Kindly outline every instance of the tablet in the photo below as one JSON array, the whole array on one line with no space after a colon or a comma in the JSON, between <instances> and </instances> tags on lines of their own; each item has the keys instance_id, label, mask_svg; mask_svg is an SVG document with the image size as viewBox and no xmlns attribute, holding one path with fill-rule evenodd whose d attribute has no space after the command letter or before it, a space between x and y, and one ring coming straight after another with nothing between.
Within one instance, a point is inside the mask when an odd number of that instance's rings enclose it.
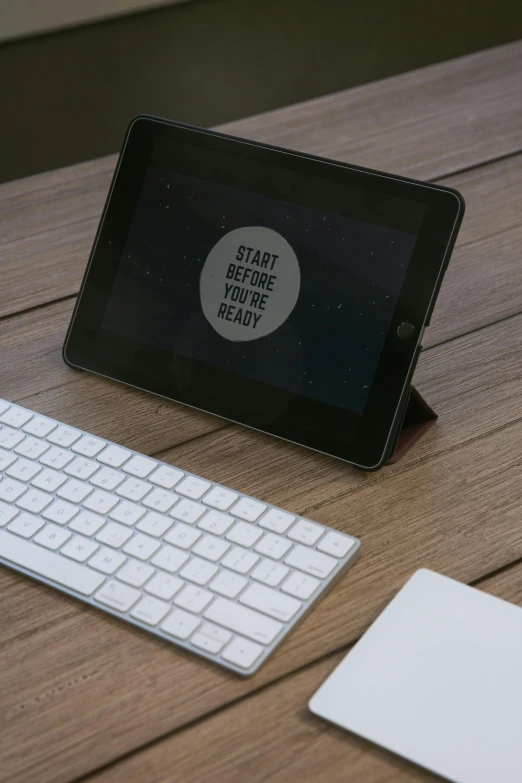
<instances>
[{"instance_id":1,"label":"tablet","mask_svg":"<svg viewBox=\"0 0 522 783\"><path fill-rule=\"evenodd\" d=\"M142 115L129 125L65 343L63 357L70 366L88 370L323 452L372 471L386 462L409 388L424 329L429 320L465 208L457 191Z\"/></svg>"}]
</instances>

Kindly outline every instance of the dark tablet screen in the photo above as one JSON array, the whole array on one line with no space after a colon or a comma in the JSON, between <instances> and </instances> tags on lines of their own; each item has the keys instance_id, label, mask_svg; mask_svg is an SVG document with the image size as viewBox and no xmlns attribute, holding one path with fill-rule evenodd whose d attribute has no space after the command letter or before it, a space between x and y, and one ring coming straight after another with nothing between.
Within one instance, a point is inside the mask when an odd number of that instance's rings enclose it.
<instances>
[{"instance_id":1,"label":"dark tablet screen","mask_svg":"<svg viewBox=\"0 0 522 783\"><path fill-rule=\"evenodd\" d=\"M416 240L416 234L291 203L152 166L148 167L102 324L105 329L232 372L357 413L362 413Z\"/></svg>"}]
</instances>

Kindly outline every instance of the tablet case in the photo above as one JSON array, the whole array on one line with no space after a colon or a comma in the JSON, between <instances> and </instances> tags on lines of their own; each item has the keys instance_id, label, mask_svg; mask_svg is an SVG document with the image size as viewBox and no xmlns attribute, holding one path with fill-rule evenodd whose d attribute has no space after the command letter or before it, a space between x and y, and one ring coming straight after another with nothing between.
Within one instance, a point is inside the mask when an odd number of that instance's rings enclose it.
<instances>
[{"instance_id":1,"label":"tablet case","mask_svg":"<svg viewBox=\"0 0 522 783\"><path fill-rule=\"evenodd\" d=\"M438 416L425 400L415 387L411 386L407 395L402 415L397 416L398 427L391 440L390 454L386 464L395 464L435 422Z\"/></svg>"}]
</instances>

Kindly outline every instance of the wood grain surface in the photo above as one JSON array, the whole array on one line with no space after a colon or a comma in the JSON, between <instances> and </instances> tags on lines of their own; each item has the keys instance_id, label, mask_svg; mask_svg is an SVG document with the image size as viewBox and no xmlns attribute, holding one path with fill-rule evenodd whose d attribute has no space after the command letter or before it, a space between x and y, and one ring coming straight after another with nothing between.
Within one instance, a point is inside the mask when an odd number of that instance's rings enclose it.
<instances>
[{"instance_id":1,"label":"wood grain surface","mask_svg":"<svg viewBox=\"0 0 522 783\"><path fill-rule=\"evenodd\" d=\"M19 592L21 577L0 571L0 592L14 612L8 623L12 637L1 653L0 694L7 721L2 734L7 748L2 762L9 779L51 781L69 780L225 704L358 638L411 572L421 564L470 582L522 556L520 509L522 498L522 469L517 451L522 435L521 343L519 339L522 315L426 351L419 368L419 387L435 401L443 420L400 464L376 474L361 474L329 458L236 426L186 443L161 455L176 464L203 473L355 535L364 540L361 560L254 678L246 682L72 601L40 585L27 584L23 617L12 591ZM74 706L88 699L89 710L76 712ZM9 674L16 665L21 673L15 684ZM31 751L21 757L17 749L20 743ZM32 655L39 649L37 671ZM60 754L60 769L56 769L56 752ZM129 687L129 672L136 683Z\"/></svg>"},{"instance_id":2,"label":"wood grain surface","mask_svg":"<svg viewBox=\"0 0 522 783\"><path fill-rule=\"evenodd\" d=\"M520 74L522 70L522 42L512 43L386 79L223 126L222 131L374 168L386 170L391 156L396 173L427 179L440 177L519 151L522 145L522 111L520 103Z\"/></svg>"},{"instance_id":3,"label":"wood grain surface","mask_svg":"<svg viewBox=\"0 0 522 783\"><path fill-rule=\"evenodd\" d=\"M355 781L365 783L432 780L424 773L306 715L306 701L345 650L362 633L416 568L428 566L469 583L505 569L481 586L521 603L519 561L522 557L522 459L522 276L519 252L522 230L522 95L519 88L522 44L512 44L234 124L227 131L416 176L440 178L465 193L467 212L414 380L442 418L401 462L376 474L360 473L335 460L89 374L72 371L61 362L61 345L115 162L114 156L0 186L0 395L356 535L364 542L359 562L254 678L247 682L6 569L0 569L0 777L1 783L68 783L92 772L92 783L251 780Z\"/></svg>"}]
</instances>

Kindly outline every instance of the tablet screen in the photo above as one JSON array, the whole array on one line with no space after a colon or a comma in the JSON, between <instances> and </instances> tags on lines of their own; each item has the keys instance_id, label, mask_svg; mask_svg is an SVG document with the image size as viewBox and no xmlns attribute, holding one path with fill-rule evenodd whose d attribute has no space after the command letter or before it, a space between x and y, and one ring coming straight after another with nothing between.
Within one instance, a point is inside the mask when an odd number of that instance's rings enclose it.
<instances>
[{"instance_id":1,"label":"tablet screen","mask_svg":"<svg viewBox=\"0 0 522 783\"><path fill-rule=\"evenodd\" d=\"M416 240L416 233L275 198L153 165L147 168L102 323L104 330L216 367L358 414L363 412ZM420 225L421 213L417 210L412 226Z\"/></svg>"}]
</instances>

